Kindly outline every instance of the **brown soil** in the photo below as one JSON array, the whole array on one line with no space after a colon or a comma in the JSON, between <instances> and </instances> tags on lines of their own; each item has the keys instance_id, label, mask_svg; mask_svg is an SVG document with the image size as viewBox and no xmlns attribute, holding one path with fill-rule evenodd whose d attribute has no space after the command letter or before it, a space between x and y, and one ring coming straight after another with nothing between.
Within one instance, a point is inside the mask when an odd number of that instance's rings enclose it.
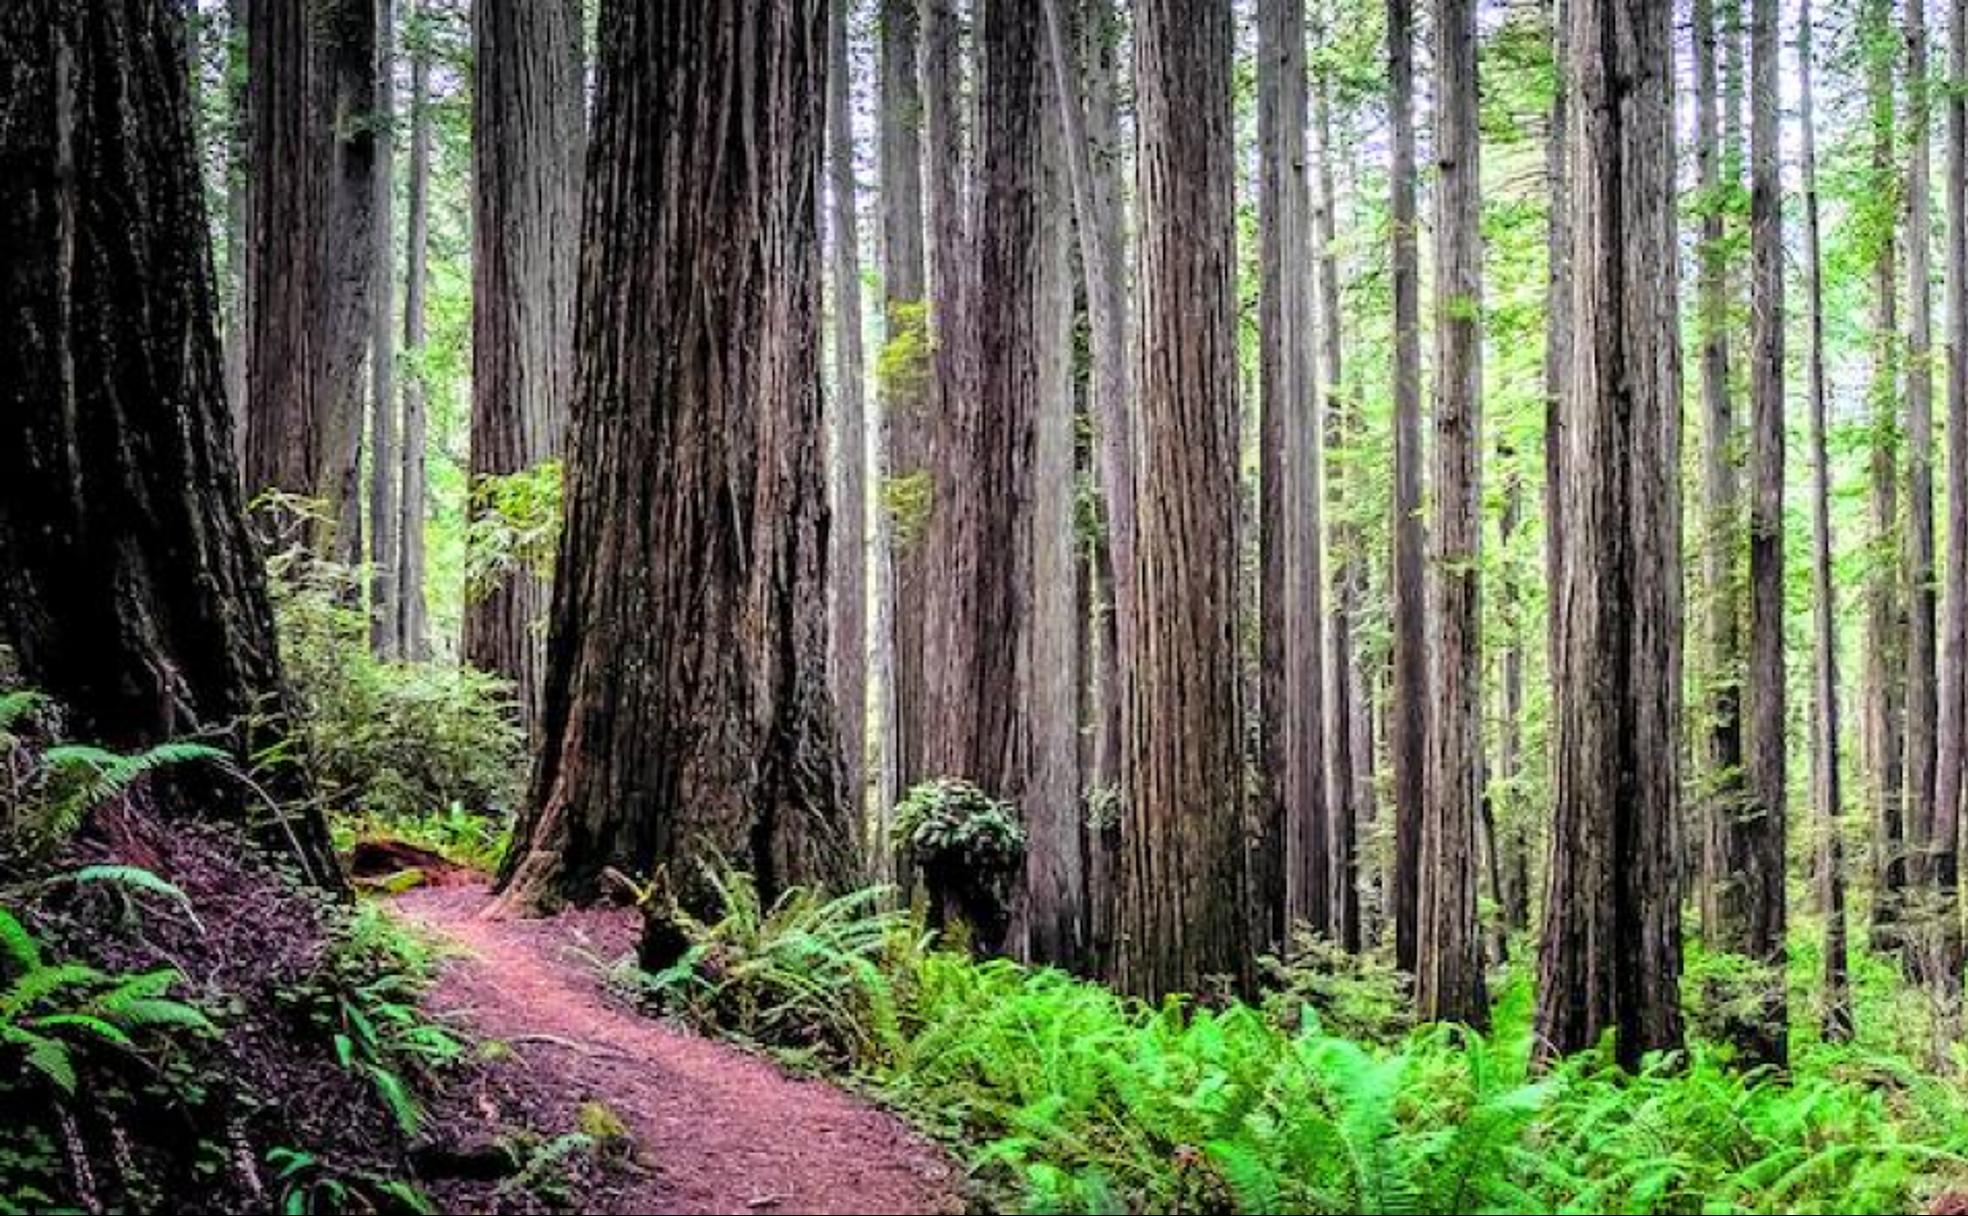
<instances>
[{"instance_id":1,"label":"brown soil","mask_svg":"<svg viewBox=\"0 0 1968 1216\"><path fill-rule=\"evenodd\" d=\"M597 966L631 950L637 922L631 909L592 909L539 921L483 917L488 897L481 886L446 885L408 891L394 905L406 920L459 949L426 1004L479 1036L504 1041L519 1055L538 1106L536 1125L578 1126L582 1107L597 1102L629 1129L627 1183L575 1198L582 1211L654 1213L935 1213L963 1211L948 1158L891 1116L825 1082L789 1077L759 1057L670 1027L618 1004L601 983Z\"/></svg>"}]
</instances>

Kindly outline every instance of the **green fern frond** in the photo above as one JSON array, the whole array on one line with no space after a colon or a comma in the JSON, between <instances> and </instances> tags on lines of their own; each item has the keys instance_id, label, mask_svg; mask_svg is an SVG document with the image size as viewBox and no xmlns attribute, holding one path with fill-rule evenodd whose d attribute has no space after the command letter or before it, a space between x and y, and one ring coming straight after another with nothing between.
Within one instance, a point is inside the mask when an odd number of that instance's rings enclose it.
<instances>
[{"instance_id":1,"label":"green fern frond","mask_svg":"<svg viewBox=\"0 0 1968 1216\"><path fill-rule=\"evenodd\" d=\"M0 955L9 965L9 969L18 972L34 972L43 966L39 942L18 918L5 907L0 907Z\"/></svg>"}]
</instances>

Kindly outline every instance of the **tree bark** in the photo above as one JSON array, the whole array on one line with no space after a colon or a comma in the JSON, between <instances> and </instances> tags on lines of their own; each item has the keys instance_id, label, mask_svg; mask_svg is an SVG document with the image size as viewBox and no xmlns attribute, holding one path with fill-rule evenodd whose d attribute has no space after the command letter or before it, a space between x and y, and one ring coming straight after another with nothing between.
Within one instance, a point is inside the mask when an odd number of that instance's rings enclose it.
<instances>
[{"instance_id":1,"label":"tree bark","mask_svg":"<svg viewBox=\"0 0 1968 1216\"><path fill-rule=\"evenodd\" d=\"M402 658L424 660L430 652L425 586L426 551L425 532L426 501L427 393L423 369L426 329L431 144L430 53L425 35L419 35L411 51L412 68L409 107L411 126L407 196L404 325L404 348L409 374L404 378L400 453L397 602L400 617L397 631ZM430 15L425 0L413 0L412 21L427 22Z\"/></svg>"},{"instance_id":2,"label":"tree bark","mask_svg":"<svg viewBox=\"0 0 1968 1216\"><path fill-rule=\"evenodd\" d=\"M1814 796L1819 842L1818 858L1820 893L1825 919L1821 989L1822 1036L1828 1042L1848 1041L1855 1030L1847 962L1847 928L1842 839L1842 777L1840 765L1836 587L1832 569L1831 477L1827 444L1827 409L1822 268L1813 81L1814 36L1810 0L1800 4L1797 46L1804 215L1803 226L1809 322L1808 387L1813 475L1814 714L1813 718Z\"/></svg>"},{"instance_id":3,"label":"tree bark","mask_svg":"<svg viewBox=\"0 0 1968 1216\"><path fill-rule=\"evenodd\" d=\"M1139 500L1136 629L1124 667L1128 679L1129 797L1124 821L1123 982L1145 997L1199 989L1208 975L1227 974L1251 983L1244 843L1242 731L1235 607L1239 602L1238 414L1234 322L1234 228L1230 13L1228 8L1161 0L1135 0L1138 196L1141 219L1136 275L1142 312L1136 364L1141 426L1140 483L1156 489Z\"/></svg>"},{"instance_id":4,"label":"tree bark","mask_svg":"<svg viewBox=\"0 0 1968 1216\"><path fill-rule=\"evenodd\" d=\"M1937 696L1936 683L1936 588L1933 485L1933 363L1930 277L1932 239L1930 166L1928 54L1925 0L1906 5L1908 125L1907 222L1906 226L1908 327L1906 354L1907 463L1906 566L1909 589L1905 695L1904 828L1909 854L1909 881L1923 886L1931 885L1935 786Z\"/></svg>"},{"instance_id":5,"label":"tree bark","mask_svg":"<svg viewBox=\"0 0 1968 1216\"><path fill-rule=\"evenodd\" d=\"M1323 563L1318 474L1316 349L1306 128L1305 0L1265 0L1258 8L1260 183L1260 590L1262 632L1259 712L1266 779L1250 861L1258 948L1274 950L1284 943L1287 927L1302 922L1325 936L1334 932L1324 762Z\"/></svg>"},{"instance_id":6,"label":"tree bark","mask_svg":"<svg viewBox=\"0 0 1968 1216\"><path fill-rule=\"evenodd\" d=\"M1680 1045L1680 950L1675 838L1679 808L1681 638L1679 457L1680 415L1674 172L1672 5L1668 0L1573 0L1570 31L1573 316L1578 329L1567 393L1563 497L1567 526L1556 712L1554 809L1535 1024L1542 1056L1583 1050L1613 1029L1617 1058L1633 1067L1646 1051Z\"/></svg>"},{"instance_id":7,"label":"tree bark","mask_svg":"<svg viewBox=\"0 0 1968 1216\"><path fill-rule=\"evenodd\" d=\"M750 869L768 900L792 884L841 885L855 870L827 684L825 622L827 518L819 370L819 252L816 194L822 150L826 63L821 0L735 0L662 7L615 0L604 3L577 326L577 393L567 477L567 511L548 647L541 737L528 808L501 883L506 908L592 898L604 867L663 868L686 907L703 910L710 897L694 866L717 855Z\"/></svg>"},{"instance_id":8,"label":"tree bark","mask_svg":"<svg viewBox=\"0 0 1968 1216\"><path fill-rule=\"evenodd\" d=\"M1761 1015L1732 1029L1744 1062L1783 1066L1787 1060L1787 970L1785 880L1786 778L1785 735L1786 674L1783 637L1784 299L1778 95L1777 0L1751 0L1752 318L1749 561L1750 584L1749 663L1745 702L1748 709L1749 797L1745 816L1726 825L1742 869L1727 878L1741 890L1743 919L1723 945L1758 961L1767 971Z\"/></svg>"},{"instance_id":9,"label":"tree bark","mask_svg":"<svg viewBox=\"0 0 1968 1216\"><path fill-rule=\"evenodd\" d=\"M585 94L580 0L478 0L473 9L474 83L472 394L470 477L475 488L486 478L524 472L561 456L574 380L573 340ZM466 663L510 679L528 727L537 725L543 645L540 631L550 606L549 581L529 569L508 571L467 597L461 650Z\"/></svg>"},{"instance_id":10,"label":"tree bark","mask_svg":"<svg viewBox=\"0 0 1968 1216\"><path fill-rule=\"evenodd\" d=\"M205 207L189 112L182 10L164 0L122 0L86 5L27 0L0 14L0 69L9 115L0 149L0 246L10 251L0 281L11 337L0 349L0 468L9 504L0 519L0 635L26 681L64 704L76 736L123 750L192 737L224 747L243 767L286 730L288 707L259 556L245 524L223 382ZM340 888L326 827L299 765L272 775L275 809L236 776L205 767L171 774L155 790L166 811L234 820L293 853L309 879Z\"/></svg>"},{"instance_id":11,"label":"tree bark","mask_svg":"<svg viewBox=\"0 0 1968 1216\"><path fill-rule=\"evenodd\" d=\"M1950 9L1950 89L1947 102L1946 251L1946 291L1948 324L1947 413L1949 496L1946 603L1934 841L1935 880L1943 906L1944 924L1958 925L1961 806L1968 763L1968 491L1968 383L1968 0L1953 0ZM1951 942L1947 964L1959 974L1962 945L1958 938Z\"/></svg>"},{"instance_id":12,"label":"tree bark","mask_svg":"<svg viewBox=\"0 0 1968 1216\"><path fill-rule=\"evenodd\" d=\"M251 330L248 287L247 224L248 206L250 121L248 109L247 58L248 0L227 0L225 75L228 121L226 144L226 255L223 284L224 300L222 307L226 392L232 419L234 459L243 467L248 420L246 367Z\"/></svg>"},{"instance_id":13,"label":"tree bark","mask_svg":"<svg viewBox=\"0 0 1968 1216\"><path fill-rule=\"evenodd\" d=\"M1329 73L1322 71L1315 76L1314 104L1317 144L1314 238L1319 295L1318 308L1325 379L1327 514L1332 536L1331 593L1326 771L1330 825L1328 854L1334 940L1349 952L1362 947L1358 844L1361 809L1371 785L1372 756L1361 729L1366 710L1358 642L1368 562L1360 528L1348 505L1349 490L1359 465L1350 461L1343 469L1334 461L1333 450L1347 451L1361 429L1358 406L1345 386L1336 209L1338 204L1333 169L1335 155ZM1321 43L1332 37L1330 14L1322 11Z\"/></svg>"},{"instance_id":14,"label":"tree bark","mask_svg":"<svg viewBox=\"0 0 1968 1216\"><path fill-rule=\"evenodd\" d=\"M1421 844L1416 982L1417 1013L1424 1019L1457 1021L1481 1028L1489 1021L1478 920L1479 826L1483 796L1481 622L1480 617L1482 260L1476 21L1475 0L1437 0L1435 7L1436 184L1434 478L1435 519L1430 604L1436 661Z\"/></svg>"},{"instance_id":15,"label":"tree bark","mask_svg":"<svg viewBox=\"0 0 1968 1216\"><path fill-rule=\"evenodd\" d=\"M371 372L368 511L371 648L379 658L392 659L401 651L400 612L395 602L396 550L400 522L395 489L399 473L396 443L394 276L395 269L393 172L395 117L394 85L395 55L394 0L376 0L375 112L377 117L377 152L374 176L374 255L370 336L370 368Z\"/></svg>"},{"instance_id":16,"label":"tree bark","mask_svg":"<svg viewBox=\"0 0 1968 1216\"><path fill-rule=\"evenodd\" d=\"M882 431L884 492L928 471L930 429L921 363L925 337L925 272L920 89L917 74L920 38L918 0L881 0L880 193L885 347L900 365L879 376L876 426ZM923 701L923 556L919 524L884 510L876 524L883 539L886 627L880 631L881 669L885 671L882 757L875 851L876 864L888 866L895 853L887 834L898 792L922 777L920 726ZM909 884L897 861L896 878L905 891Z\"/></svg>"},{"instance_id":17,"label":"tree bark","mask_svg":"<svg viewBox=\"0 0 1968 1216\"><path fill-rule=\"evenodd\" d=\"M866 433L858 207L847 46L850 0L827 0L829 69L826 108L827 135L828 225L832 256L835 381L831 499L834 523L830 538L829 655L851 820L860 839L867 804L868 701L867 622Z\"/></svg>"},{"instance_id":18,"label":"tree bark","mask_svg":"<svg viewBox=\"0 0 1968 1216\"><path fill-rule=\"evenodd\" d=\"M1724 130L1734 132L1738 120L1732 111L1725 122L1718 101L1720 50L1714 0L1696 0L1693 10L1697 89L1697 150L1701 208L1698 308L1702 410L1704 632L1704 787L1701 910L1705 939L1718 950L1740 949L1748 896L1737 879L1744 866L1734 826L1747 815L1744 742L1741 708L1744 677L1739 589L1739 552L1742 533L1735 412L1730 366L1731 284L1727 221L1737 185L1735 158L1725 149ZM1728 1L1730 31L1736 24L1736 0Z\"/></svg>"},{"instance_id":19,"label":"tree bark","mask_svg":"<svg viewBox=\"0 0 1968 1216\"><path fill-rule=\"evenodd\" d=\"M1874 347L1871 395L1873 446L1870 458L1873 551L1877 558L1867 586L1866 669L1866 756L1871 777L1875 824L1874 862L1877 869L1871 924L1875 947L1888 947L1897 941L1900 899L1906 886L1908 838L1903 830L1902 795L1907 621L1904 570L1898 556L1897 395L1896 373L1898 276L1895 243L1890 224L1878 239L1873 259ZM1868 104L1873 132L1870 183L1875 200L1897 197L1894 164L1894 107L1892 59L1879 48L1866 51ZM1869 0L1860 18L1866 46L1878 48L1890 37L1890 0Z\"/></svg>"},{"instance_id":20,"label":"tree bark","mask_svg":"<svg viewBox=\"0 0 1968 1216\"><path fill-rule=\"evenodd\" d=\"M1390 115L1392 157L1390 169L1394 327L1393 385L1394 471L1392 583L1393 663L1388 749L1393 776L1395 857L1392 898L1397 965L1411 973L1417 966L1420 866L1428 747L1429 663L1424 580L1426 538L1422 516L1421 382L1413 77L1413 0L1388 0Z\"/></svg>"}]
</instances>

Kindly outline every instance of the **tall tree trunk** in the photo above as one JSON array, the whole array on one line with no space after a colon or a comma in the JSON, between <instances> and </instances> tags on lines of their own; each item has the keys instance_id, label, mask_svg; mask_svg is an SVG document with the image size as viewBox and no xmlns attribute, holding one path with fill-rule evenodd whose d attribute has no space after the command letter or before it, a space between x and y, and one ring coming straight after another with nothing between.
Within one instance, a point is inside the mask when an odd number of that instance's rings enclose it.
<instances>
[{"instance_id":1,"label":"tall tree trunk","mask_svg":"<svg viewBox=\"0 0 1968 1216\"><path fill-rule=\"evenodd\" d=\"M1565 72L1570 61L1570 0L1551 0L1553 55L1558 68L1558 86L1554 90L1546 136L1547 276L1544 365L1545 425L1543 440L1544 487L1543 491L1546 594L1546 679L1555 694L1558 656L1562 651L1562 599L1556 592L1562 587L1566 535L1562 495L1565 441L1564 407L1572 355L1569 124L1570 93ZM1546 747L1547 774L1556 759Z\"/></svg>"},{"instance_id":2,"label":"tall tree trunk","mask_svg":"<svg viewBox=\"0 0 1968 1216\"><path fill-rule=\"evenodd\" d=\"M248 154L251 132L248 108L247 57L248 25L247 0L227 0L225 79L228 119L226 145L226 256L223 283L224 300L222 306L226 393L232 418L235 461L243 465L248 420L246 367L251 331L248 288L249 276L247 245L248 186L251 175Z\"/></svg>"},{"instance_id":3,"label":"tall tree trunk","mask_svg":"<svg viewBox=\"0 0 1968 1216\"><path fill-rule=\"evenodd\" d=\"M1947 417L1949 496L1946 607L1941 693L1941 729L1933 847L1935 876L1945 925L1959 925L1959 858L1964 772L1968 770L1968 489L1968 371L1968 0L1953 0L1950 9L1950 89L1947 102L1946 234L1947 364ZM1946 962L1952 974L1960 974L1962 943L1958 937L1950 942Z\"/></svg>"},{"instance_id":4,"label":"tall tree trunk","mask_svg":"<svg viewBox=\"0 0 1968 1216\"><path fill-rule=\"evenodd\" d=\"M1752 248L1752 317L1749 560L1750 585L1749 660L1747 684L1749 778L1746 814L1725 825L1741 869L1727 877L1741 892L1742 921L1731 926L1723 947L1749 956L1765 968L1762 1014L1732 1029L1745 1061L1783 1066L1787 1058L1787 984L1785 922L1785 832L1786 818L1785 717L1786 677L1783 634L1784 298L1778 98L1777 0L1752 0L1751 68Z\"/></svg>"},{"instance_id":5,"label":"tall tree trunk","mask_svg":"<svg viewBox=\"0 0 1968 1216\"><path fill-rule=\"evenodd\" d=\"M850 89L852 84L847 49L851 0L827 0L829 69L826 105L829 238L832 256L835 381L831 499L834 522L830 537L829 655L849 808L858 836L866 817L868 739L866 437L858 207Z\"/></svg>"},{"instance_id":6,"label":"tall tree trunk","mask_svg":"<svg viewBox=\"0 0 1968 1216\"><path fill-rule=\"evenodd\" d=\"M564 528L544 684L542 729L529 806L501 884L508 908L594 897L604 866L662 867L687 907L709 898L693 867L716 854L750 868L768 900L792 883L842 884L855 870L825 672L826 513L819 366L819 249L815 195L822 151L826 63L821 0L732 0L662 7L612 0L604 4L576 339L579 356Z\"/></svg>"},{"instance_id":7,"label":"tall tree trunk","mask_svg":"<svg viewBox=\"0 0 1968 1216\"><path fill-rule=\"evenodd\" d=\"M1426 538L1422 516L1421 382L1413 77L1413 0L1388 0L1389 77L1392 156L1390 169L1394 327L1393 386L1394 469L1392 582L1393 666L1388 747L1393 776L1395 861L1392 897L1397 965L1412 972L1417 964L1419 885L1428 740L1429 666L1424 580Z\"/></svg>"},{"instance_id":8,"label":"tall tree trunk","mask_svg":"<svg viewBox=\"0 0 1968 1216\"><path fill-rule=\"evenodd\" d=\"M427 36L420 34L413 46L409 108L411 127L407 197L404 324L404 349L409 370L403 385L399 510L396 597L400 618L397 632L403 658L419 661L430 654L425 585L427 390L423 368L426 337L431 147L430 53ZM411 21L422 23L430 20L426 0L412 0Z\"/></svg>"},{"instance_id":9,"label":"tall tree trunk","mask_svg":"<svg viewBox=\"0 0 1968 1216\"><path fill-rule=\"evenodd\" d=\"M1061 95L1062 133L1084 284L1091 356L1090 412L1095 433L1092 460L1100 486L1103 526L1088 558L1094 589L1085 656L1092 666L1086 719L1091 725L1092 741L1084 776L1091 808L1112 808L1123 798L1124 738L1121 659L1131 632L1135 603L1135 448L1130 358L1125 227L1122 211L1122 155L1117 136L1118 16L1109 0L1084 0L1078 11L1077 47L1061 0L1042 0L1053 72ZM1107 967L1112 957L1119 825L1104 811L1089 815L1086 836L1087 964L1097 972Z\"/></svg>"},{"instance_id":10,"label":"tall tree trunk","mask_svg":"<svg viewBox=\"0 0 1968 1216\"><path fill-rule=\"evenodd\" d=\"M1910 881L1924 885L1931 881L1929 854L1933 841L1937 696L1936 685L1936 614L1933 482L1933 380L1932 376L1930 118L1925 0L1912 0L1906 5L1907 79L1909 139L1907 179L1907 294L1909 321L1906 352L1907 472L1906 566L1909 589L1906 648L1905 829L1910 861Z\"/></svg>"},{"instance_id":11,"label":"tall tree trunk","mask_svg":"<svg viewBox=\"0 0 1968 1216\"><path fill-rule=\"evenodd\" d=\"M886 670L882 758L875 852L877 865L890 865L895 855L887 834L897 792L922 776L920 725L923 700L923 563L921 523L895 510L895 489L928 472L930 427L925 389L925 276L920 91L918 80L919 18L917 0L881 0L880 194L885 341L876 425L883 433L883 511L877 527L884 540L887 628L881 631L881 668ZM895 876L906 891L908 881L898 868Z\"/></svg>"},{"instance_id":12,"label":"tall tree trunk","mask_svg":"<svg viewBox=\"0 0 1968 1216\"><path fill-rule=\"evenodd\" d=\"M1329 73L1322 71L1315 77L1314 111L1317 136L1317 189L1313 235L1319 295L1318 306L1325 380L1327 508L1332 537L1332 555L1326 771L1330 825L1328 854L1333 939L1350 952L1362 947L1358 844L1363 793L1371 784L1372 755L1359 730L1366 713L1358 640L1366 576L1365 541L1347 500L1359 463L1349 460L1343 473L1331 453L1348 449L1361 429L1358 406L1345 387L1334 172L1335 150ZM1330 13L1321 8L1320 44L1333 37Z\"/></svg>"},{"instance_id":13,"label":"tall tree trunk","mask_svg":"<svg viewBox=\"0 0 1968 1216\"><path fill-rule=\"evenodd\" d=\"M1138 468L1145 493L1138 502L1137 613L1127 660L1129 763L1121 933L1124 985L1143 996L1199 989L1206 975L1231 974L1248 983L1251 978L1244 844L1242 728L1234 605L1239 603L1238 413L1234 324L1234 224L1230 14L1228 8L1162 0L1136 0L1137 196L1141 210L1136 279L1142 307L1137 361L1142 447Z\"/></svg>"},{"instance_id":14,"label":"tall tree trunk","mask_svg":"<svg viewBox=\"0 0 1968 1216\"><path fill-rule=\"evenodd\" d=\"M1436 199L1434 456L1435 550L1431 568L1431 631L1436 642L1435 689L1422 828L1416 982L1417 1011L1422 1018L1486 1026L1488 1017L1483 948L1477 919L1479 826L1483 796L1481 623L1479 613L1481 512L1481 337L1482 271L1476 17L1474 0L1435 0Z\"/></svg>"},{"instance_id":15,"label":"tall tree trunk","mask_svg":"<svg viewBox=\"0 0 1968 1216\"><path fill-rule=\"evenodd\" d=\"M362 554L359 466L367 385L363 374L371 335L372 259L345 253L373 248L376 149L374 0L325 0L325 6L248 5L248 101L251 163L282 170L257 172L249 196L246 255L251 328L247 360L248 427L245 448L245 485L249 497L269 488L320 500L335 528L333 543L337 557L352 562Z\"/></svg>"},{"instance_id":16,"label":"tall tree trunk","mask_svg":"<svg viewBox=\"0 0 1968 1216\"><path fill-rule=\"evenodd\" d=\"M1830 511L1831 477L1827 444L1827 409L1822 268L1813 81L1813 32L1810 0L1803 0L1799 10L1797 46L1804 215L1803 224L1809 322L1808 387L1813 475L1814 714L1813 718L1814 796L1819 844L1820 899L1825 914L1821 1001L1822 1035L1827 1042L1848 1041L1854 1030L1847 964L1847 925L1843 868L1836 595L1833 573Z\"/></svg>"},{"instance_id":17,"label":"tall tree trunk","mask_svg":"<svg viewBox=\"0 0 1968 1216\"><path fill-rule=\"evenodd\" d=\"M1250 861L1258 946L1270 950L1283 943L1287 925L1302 922L1329 936L1333 931L1324 776L1322 527L1318 500L1316 346L1312 293L1310 198L1305 133L1307 113L1304 0L1264 0L1258 10L1260 181L1260 522L1262 637L1259 713L1266 780Z\"/></svg>"},{"instance_id":18,"label":"tall tree trunk","mask_svg":"<svg viewBox=\"0 0 1968 1216\"><path fill-rule=\"evenodd\" d=\"M1875 946L1885 947L1897 941L1900 897L1906 887L1908 838L1903 830L1902 793L1907 621L1903 566L1898 558L1897 393L1897 259L1891 224L1877 235L1873 261L1874 345L1872 380L1873 445L1870 460L1873 551L1876 559L1867 586L1866 679L1867 755L1875 817L1875 881L1872 929ZM1870 182L1874 199L1895 199L1893 64L1884 47L1890 42L1891 0L1868 0L1861 16L1867 66L1867 96L1873 134Z\"/></svg>"},{"instance_id":19,"label":"tall tree trunk","mask_svg":"<svg viewBox=\"0 0 1968 1216\"><path fill-rule=\"evenodd\" d=\"M377 117L377 152L374 176L374 253L370 339L371 376L368 515L371 646L379 658L394 658L401 649L399 610L395 601L396 552L399 518L395 489L399 473L396 440L394 277L394 189L393 176L395 113L394 88L395 56L394 0L376 0L375 112Z\"/></svg>"},{"instance_id":20,"label":"tall tree trunk","mask_svg":"<svg viewBox=\"0 0 1968 1216\"><path fill-rule=\"evenodd\" d=\"M1631 1067L1649 1050L1680 1045L1680 950L1675 838L1679 807L1681 636L1679 459L1681 455L1671 0L1572 0L1570 40L1573 319L1579 330L1567 392L1563 496L1567 527L1556 713L1554 807L1535 1025L1542 1054L1582 1051L1613 1029L1617 1058Z\"/></svg>"},{"instance_id":21,"label":"tall tree trunk","mask_svg":"<svg viewBox=\"0 0 1968 1216\"><path fill-rule=\"evenodd\" d=\"M580 0L478 0L473 9L474 91L473 359L470 473L475 492L486 478L515 474L561 457L574 379L573 318L577 273L585 91ZM461 651L467 663L512 680L524 721L536 726L543 647L540 631L550 608L549 581L529 569L516 569L467 594ZM483 511L488 506L476 492L470 510Z\"/></svg>"},{"instance_id":22,"label":"tall tree trunk","mask_svg":"<svg viewBox=\"0 0 1968 1216\"><path fill-rule=\"evenodd\" d=\"M1730 368L1731 295L1728 223L1737 184L1734 158L1725 148L1724 129L1733 133L1738 122L1733 111L1725 122L1718 103L1719 43L1714 0L1696 0L1693 9L1697 91L1697 151L1701 206L1698 306L1702 411L1704 642L1703 833L1701 897L1702 924L1708 942L1719 950L1740 949L1748 895L1736 877L1744 867L1734 826L1746 816L1745 761L1741 705L1744 676L1739 589L1741 509L1737 461L1738 436ZM1733 38L1737 0L1727 0L1728 30Z\"/></svg>"},{"instance_id":23,"label":"tall tree trunk","mask_svg":"<svg viewBox=\"0 0 1968 1216\"><path fill-rule=\"evenodd\" d=\"M11 332L0 348L0 394L9 404L0 427L0 466L9 505L0 514L0 631L25 680L64 703L78 735L126 750L191 737L221 745L243 764L285 730L287 708L264 578L244 518L225 397L203 192L190 118L182 10L165 0L116 0L87 5L27 0L0 14L0 80L7 81L7 135L0 143L0 246L9 250L0 290ZM325 825L298 766L275 773L275 792L293 805L269 819L246 781L212 768L183 770L158 784L165 809L246 822L268 843L287 847L315 882L340 887Z\"/></svg>"}]
</instances>

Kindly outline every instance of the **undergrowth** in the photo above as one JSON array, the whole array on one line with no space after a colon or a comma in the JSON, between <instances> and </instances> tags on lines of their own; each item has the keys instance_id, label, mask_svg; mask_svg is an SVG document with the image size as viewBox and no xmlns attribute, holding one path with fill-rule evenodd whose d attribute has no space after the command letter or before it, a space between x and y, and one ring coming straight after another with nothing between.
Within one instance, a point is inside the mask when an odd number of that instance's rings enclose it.
<instances>
[{"instance_id":1,"label":"undergrowth","mask_svg":"<svg viewBox=\"0 0 1968 1216\"><path fill-rule=\"evenodd\" d=\"M1540 1075L1532 1069L1531 986L1520 973L1502 983L1489 1036L1451 1027L1404 1028L1380 1015L1399 1002L1385 992L1387 968L1313 977L1317 951L1282 969L1278 993L1262 1007L1203 1008L1178 1000L1153 1008L1056 971L938 951L868 895L830 902L796 892L763 910L748 879L727 875L725 918L693 927L699 946L690 964L641 981L644 994L695 1024L827 1061L965 1152L974 1177L1004 1207L1031 1212L1898 1212L1921 1209L1968 1182L1968 1088L1918 1065L1926 1035L1890 960L1854 957L1860 1039L1840 1046L1816 1040L1808 1000L1798 1000L1790 1075L1739 1069L1726 1048L1702 1042L1629 1075L1603 1050L1581 1054ZM1807 988L1816 949L1807 942L1792 961L1799 988Z\"/></svg>"}]
</instances>

